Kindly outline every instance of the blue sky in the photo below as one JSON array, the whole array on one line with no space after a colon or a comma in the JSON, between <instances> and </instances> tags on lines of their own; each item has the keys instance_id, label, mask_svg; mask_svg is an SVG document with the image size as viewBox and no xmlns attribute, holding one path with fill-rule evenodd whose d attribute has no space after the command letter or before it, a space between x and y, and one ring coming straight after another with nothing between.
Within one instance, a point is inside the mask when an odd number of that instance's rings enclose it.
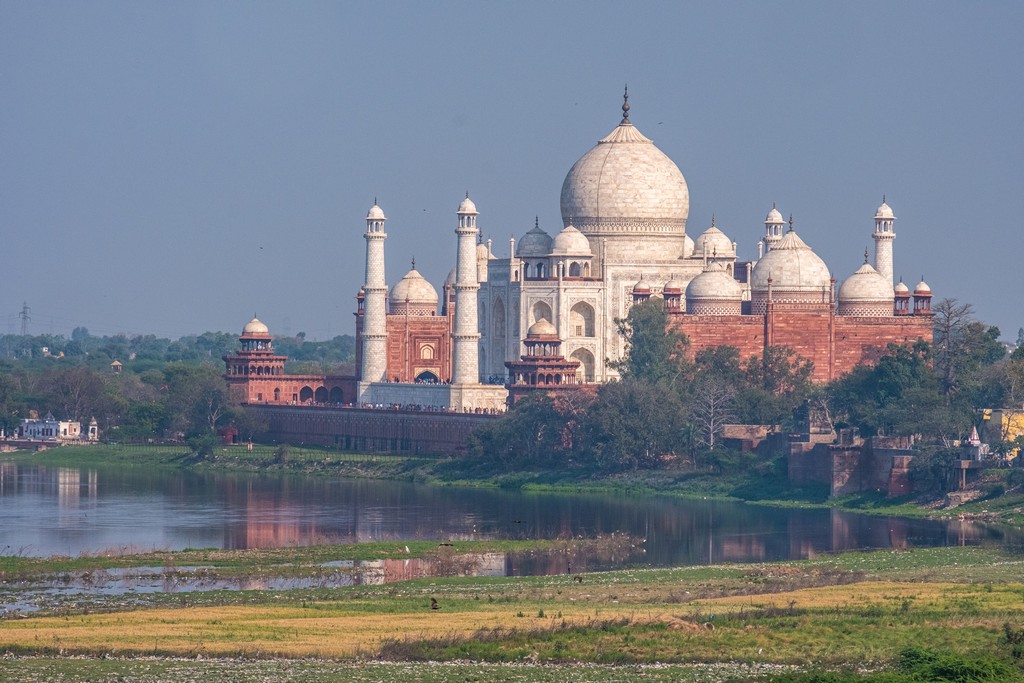
<instances>
[{"instance_id":1,"label":"blue sky","mask_svg":"<svg viewBox=\"0 0 1024 683\"><path fill-rule=\"evenodd\" d=\"M363 278L364 216L376 196L388 216L387 280L397 282L415 255L419 270L438 287L454 261L456 207L467 190L480 209L480 225L499 256L539 218L542 228L558 231L560 183L572 163L619 122L623 83L630 84L631 121L679 165L691 189L689 234L699 235L712 220L739 244L741 257L753 257L773 200L842 281L860 265L883 193L896 213L895 272L913 286L923 274L937 295L973 303L978 316L1013 340L1024 323L1021 289L1024 201L1023 2L436 3L272 2L0 2L0 249L0 333L19 332L22 302L31 306L31 333L65 333L82 324L95 334L148 333L172 337L209 330L238 331L255 311L274 331L321 339L353 331L354 296Z\"/></svg>"}]
</instances>

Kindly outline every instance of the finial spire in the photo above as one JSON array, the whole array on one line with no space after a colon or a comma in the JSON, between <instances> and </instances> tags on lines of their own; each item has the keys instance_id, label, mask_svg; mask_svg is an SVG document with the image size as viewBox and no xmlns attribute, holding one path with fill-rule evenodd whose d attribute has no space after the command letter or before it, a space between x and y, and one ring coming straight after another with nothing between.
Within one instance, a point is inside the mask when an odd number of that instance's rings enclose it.
<instances>
[{"instance_id":1,"label":"finial spire","mask_svg":"<svg viewBox=\"0 0 1024 683\"><path fill-rule=\"evenodd\" d=\"M535 215L535 229L539 230L539 216Z\"/></svg>"},{"instance_id":2,"label":"finial spire","mask_svg":"<svg viewBox=\"0 0 1024 683\"><path fill-rule=\"evenodd\" d=\"M776 208L776 203L774 200L773 203L773 209L774 211L777 207Z\"/></svg>"},{"instance_id":3,"label":"finial spire","mask_svg":"<svg viewBox=\"0 0 1024 683\"><path fill-rule=\"evenodd\" d=\"M864 253L864 262L866 265L869 261L869 253L868 248L865 248Z\"/></svg>"},{"instance_id":4,"label":"finial spire","mask_svg":"<svg viewBox=\"0 0 1024 683\"><path fill-rule=\"evenodd\" d=\"M883 192L883 204L887 203L886 202L886 196Z\"/></svg>"},{"instance_id":5,"label":"finial spire","mask_svg":"<svg viewBox=\"0 0 1024 683\"><path fill-rule=\"evenodd\" d=\"M374 205L377 205L378 203L377 198L375 195L374 200Z\"/></svg>"},{"instance_id":6,"label":"finial spire","mask_svg":"<svg viewBox=\"0 0 1024 683\"><path fill-rule=\"evenodd\" d=\"M416 263L415 256L412 256L411 261L411 269L414 270L415 270L416 266Z\"/></svg>"},{"instance_id":7,"label":"finial spire","mask_svg":"<svg viewBox=\"0 0 1024 683\"><path fill-rule=\"evenodd\" d=\"M789 226L787 231L792 232L794 228L794 221L792 213L789 215L788 226Z\"/></svg>"},{"instance_id":8,"label":"finial spire","mask_svg":"<svg viewBox=\"0 0 1024 683\"><path fill-rule=\"evenodd\" d=\"M465 198L467 199L469 198L469 194L467 189L465 193Z\"/></svg>"},{"instance_id":9,"label":"finial spire","mask_svg":"<svg viewBox=\"0 0 1024 683\"><path fill-rule=\"evenodd\" d=\"M620 125L629 123L629 111L630 107L628 103L629 96L628 95L628 84L626 84L624 91L624 102L622 106L623 118Z\"/></svg>"},{"instance_id":10,"label":"finial spire","mask_svg":"<svg viewBox=\"0 0 1024 683\"><path fill-rule=\"evenodd\" d=\"M712 216L711 227L716 227L716 216L714 212Z\"/></svg>"}]
</instances>

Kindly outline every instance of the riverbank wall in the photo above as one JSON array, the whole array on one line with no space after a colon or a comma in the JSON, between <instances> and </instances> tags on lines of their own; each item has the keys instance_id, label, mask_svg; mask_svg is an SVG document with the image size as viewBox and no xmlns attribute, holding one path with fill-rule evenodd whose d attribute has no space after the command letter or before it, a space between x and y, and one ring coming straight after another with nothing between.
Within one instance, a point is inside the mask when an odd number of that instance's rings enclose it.
<instances>
[{"instance_id":1,"label":"riverbank wall","mask_svg":"<svg viewBox=\"0 0 1024 683\"><path fill-rule=\"evenodd\" d=\"M409 455L448 455L464 451L474 430L497 419L499 415L485 414L423 411L399 409L377 409L307 406L248 405L245 409L266 426L259 436L259 441L324 446L346 451L383 453Z\"/></svg>"},{"instance_id":2,"label":"riverbank wall","mask_svg":"<svg viewBox=\"0 0 1024 683\"><path fill-rule=\"evenodd\" d=\"M832 444L799 442L791 443L788 458L788 478L794 482L821 482L829 485L831 495L836 496L865 491L880 491L891 497L903 496L913 492L909 478L909 466L915 452L909 439L903 438L875 437L853 443Z\"/></svg>"}]
</instances>

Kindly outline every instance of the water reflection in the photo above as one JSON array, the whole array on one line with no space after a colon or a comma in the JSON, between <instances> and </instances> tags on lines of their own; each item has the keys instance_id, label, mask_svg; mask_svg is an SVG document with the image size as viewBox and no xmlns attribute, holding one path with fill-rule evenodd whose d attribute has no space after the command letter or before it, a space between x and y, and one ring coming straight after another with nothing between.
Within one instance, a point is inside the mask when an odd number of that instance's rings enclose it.
<instances>
[{"instance_id":1,"label":"water reflection","mask_svg":"<svg viewBox=\"0 0 1024 683\"><path fill-rule=\"evenodd\" d=\"M371 541L589 538L619 532L647 540L641 557L609 559L602 567L626 564L685 565L732 561L741 562L809 558L821 554L853 549L1001 543L1021 544L1021 532L969 521L940 521L859 515L837 511L763 508L734 503L605 495L547 495L485 490L442 488L396 482L338 480L274 475L155 471L145 468L84 469L46 467L0 462L0 515L6 521L0 533L0 554L69 555L206 547L231 549ZM522 573L552 573L523 565Z\"/></svg>"}]
</instances>

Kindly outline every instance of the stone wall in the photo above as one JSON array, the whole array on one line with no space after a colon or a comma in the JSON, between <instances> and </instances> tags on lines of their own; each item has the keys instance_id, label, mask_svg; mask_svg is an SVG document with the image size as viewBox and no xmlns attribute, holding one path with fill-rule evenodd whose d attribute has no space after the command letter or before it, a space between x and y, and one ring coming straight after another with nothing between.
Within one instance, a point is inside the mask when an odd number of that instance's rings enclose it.
<instances>
[{"instance_id":1,"label":"stone wall","mask_svg":"<svg viewBox=\"0 0 1024 683\"><path fill-rule=\"evenodd\" d=\"M494 420L497 416L470 414L443 413L397 410L373 410L353 408L327 408L300 406L247 406L246 410L266 420L268 431L260 435L261 440L283 443L326 446L343 450L370 453L449 455L463 451L473 430Z\"/></svg>"},{"instance_id":2,"label":"stone wall","mask_svg":"<svg viewBox=\"0 0 1024 683\"><path fill-rule=\"evenodd\" d=\"M862 443L843 445L803 442L791 443L787 461L788 477L792 482L819 482L829 485L831 497L866 491L881 491L891 498L910 494L912 490L909 478L909 466L914 452L906 448L898 447L906 444L874 443L870 440Z\"/></svg>"}]
</instances>

